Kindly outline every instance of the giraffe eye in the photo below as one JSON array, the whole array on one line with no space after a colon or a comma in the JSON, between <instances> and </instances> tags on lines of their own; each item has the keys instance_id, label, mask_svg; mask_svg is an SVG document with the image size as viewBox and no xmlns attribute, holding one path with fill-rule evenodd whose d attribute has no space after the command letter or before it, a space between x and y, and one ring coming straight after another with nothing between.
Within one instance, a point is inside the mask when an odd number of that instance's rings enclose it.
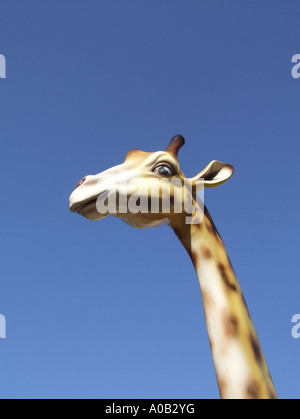
<instances>
[{"instance_id":1,"label":"giraffe eye","mask_svg":"<svg viewBox=\"0 0 300 419\"><path fill-rule=\"evenodd\" d=\"M153 172L165 177L171 177L175 175L174 171L168 166L166 165L158 165L153 171Z\"/></svg>"}]
</instances>

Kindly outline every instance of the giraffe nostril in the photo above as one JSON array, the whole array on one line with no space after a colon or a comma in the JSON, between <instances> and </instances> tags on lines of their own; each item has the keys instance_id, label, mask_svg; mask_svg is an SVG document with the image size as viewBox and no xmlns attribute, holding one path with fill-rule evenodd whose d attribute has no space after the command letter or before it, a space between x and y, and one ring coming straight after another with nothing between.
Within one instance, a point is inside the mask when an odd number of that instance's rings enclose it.
<instances>
[{"instance_id":1,"label":"giraffe nostril","mask_svg":"<svg viewBox=\"0 0 300 419\"><path fill-rule=\"evenodd\" d=\"M86 177L84 178L78 183L74 189L75 190L79 187L86 181Z\"/></svg>"}]
</instances>

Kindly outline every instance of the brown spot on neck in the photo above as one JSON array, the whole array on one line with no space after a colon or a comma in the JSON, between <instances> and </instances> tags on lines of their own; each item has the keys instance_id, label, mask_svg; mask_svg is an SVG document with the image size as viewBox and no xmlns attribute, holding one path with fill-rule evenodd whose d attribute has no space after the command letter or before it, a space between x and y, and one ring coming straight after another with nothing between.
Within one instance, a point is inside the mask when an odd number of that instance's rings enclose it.
<instances>
[{"instance_id":1,"label":"brown spot on neck","mask_svg":"<svg viewBox=\"0 0 300 419\"><path fill-rule=\"evenodd\" d=\"M194 266L197 267L199 262L199 256L197 252L193 251L192 252L191 256Z\"/></svg>"},{"instance_id":2,"label":"brown spot on neck","mask_svg":"<svg viewBox=\"0 0 300 419\"><path fill-rule=\"evenodd\" d=\"M211 259L213 255L212 252L207 246L203 245L202 244L200 251L201 249L201 253L204 259Z\"/></svg>"},{"instance_id":3,"label":"brown spot on neck","mask_svg":"<svg viewBox=\"0 0 300 419\"><path fill-rule=\"evenodd\" d=\"M218 268L220 272L222 278L227 287L231 289L233 291L237 291L237 289L236 285L232 283L230 278L227 272L225 265L221 263L219 263L218 266Z\"/></svg>"},{"instance_id":4,"label":"brown spot on neck","mask_svg":"<svg viewBox=\"0 0 300 419\"><path fill-rule=\"evenodd\" d=\"M225 313L223 320L224 327L224 331L226 336L231 338L236 337L238 336L239 328L239 323L237 317L231 314Z\"/></svg>"},{"instance_id":5,"label":"brown spot on neck","mask_svg":"<svg viewBox=\"0 0 300 419\"><path fill-rule=\"evenodd\" d=\"M244 295L242 293L242 300L244 304L246 310L249 318L251 319L251 316L249 311L248 306L245 299Z\"/></svg>"},{"instance_id":6,"label":"brown spot on neck","mask_svg":"<svg viewBox=\"0 0 300 419\"><path fill-rule=\"evenodd\" d=\"M221 237L218 231L210 214L208 210L205 205L204 210L204 214L206 218L207 230L212 234L213 234L218 241L222 241Z\"/></svg>"},{"instance_id":7,"label":"brown spot on neck","mask_svg":"<svg viewBox=\"0 0 300 419\"><path fill-rule=\"evenodd\" d=\"M249 399L259 399L259 386L257 382L253 380L254 381L249 382L246 388L246 398Z\"/></svg>"},{"instance_id":8,"label":"brown spot on neck","mask_svg":"<svg viewBox=\"0 0 300 419\"><path fill-rule=\"evenodd\" d=\"M263 361L263 357L261 349L256 337L250 335L251 347L252 345L253 352L257 362L260 363Z\"/></svg>"},{"instance_id":9,"label":"brown spot on neck","mask_svg":"<svg viewBox=\"0 0 300 419\"><path fill-rule=\"evenodd\" d=\"M214 236L217 241L221 241L221 238L216 229L210 224L208 224L207 227L208 232L212 235Z\"/></svg>"}]
</instances>

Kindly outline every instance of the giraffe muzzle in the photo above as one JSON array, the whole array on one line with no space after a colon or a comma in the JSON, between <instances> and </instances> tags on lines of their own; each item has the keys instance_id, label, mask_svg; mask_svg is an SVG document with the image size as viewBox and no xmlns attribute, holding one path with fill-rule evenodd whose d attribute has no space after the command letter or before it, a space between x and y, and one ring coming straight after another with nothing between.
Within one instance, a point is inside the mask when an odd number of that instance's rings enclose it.
<instances>
[{"instance_id":1,"label":"giraffe muzzle","mask_svg":"<svg viewBox=\"0 0 300 419\"><path fill-rule=\"evenodd\" d=\"M81 202L75 203L70 205L70 211L74 213L75 212L79 213L81 216L80 212L84 211L85 208L86 210L89 206L94 205L96 205L96 202L98 197L94 197L85 200Z\"/></svg>"}]
</instances>

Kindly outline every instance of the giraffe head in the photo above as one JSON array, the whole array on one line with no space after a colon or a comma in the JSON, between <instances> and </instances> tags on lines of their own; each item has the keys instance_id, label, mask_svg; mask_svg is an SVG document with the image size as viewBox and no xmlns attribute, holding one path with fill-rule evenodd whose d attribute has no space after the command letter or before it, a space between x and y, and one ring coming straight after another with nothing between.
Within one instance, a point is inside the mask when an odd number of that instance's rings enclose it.
<instances>
[{"instance_id":1,"label":"giraffe head","mask_svg":"<svg viewBox=\"0 0 300 419\"><path fill-rule=\"evenodd\" d=\"M233 173L233 167L217 161L213 161L203 170L193 178L186 178L180 168L178 160L178 152L185 142L183 136L177 135L171 141L166 150L150 153L134 149L128 153L123 163L98 174L84 177L78 184L70 197L70 210L79 214L90 220L99 220L109 215L118 217L133 226L142 228L165 224L173 224L183 215L194 215L196 191L206 187L212 187L220 185L230 178Z\"/></svg>"}]
</instances>

